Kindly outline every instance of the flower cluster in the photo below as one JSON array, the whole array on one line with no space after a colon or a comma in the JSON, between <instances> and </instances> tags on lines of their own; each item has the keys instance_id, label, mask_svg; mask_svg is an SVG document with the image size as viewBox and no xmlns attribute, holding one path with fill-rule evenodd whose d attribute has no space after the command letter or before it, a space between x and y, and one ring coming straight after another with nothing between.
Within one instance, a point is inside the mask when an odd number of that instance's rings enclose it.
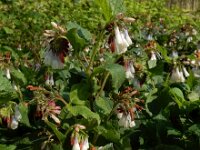
<instances>
[{"instance_id":1,"label":"flower cluster","mask_svg":"<svg viewBox=\"0 0 200 150\"><path fill-rule=\"evenodd\" d=\"M53 86L54 85L54 81L53 74L47 74L46 77L45 84L48 85Z\"/></svg>"},{"instance_id":2,"label":"flower cluster","mask_svg":"<svg viewBox=\"0 0 200 150\"><path fill-rule=\"evenodd\" d=\"M135 90L131 87L127 87L120 93L118 98L119 98L120 101L117 106L116 113L118 119L119 119L118 123L120 127L121 126L125 128L131 128L135 126L136 126L135 121L135 115L136 113L138 118L139 116L137 111L139 110L140 112L143 108L139 105L136 103L143 101L137 98L133 98L134 96L139 94L137 90Z\"/></svg>"},{"instance_id":3,"label":"flower cluster","mask_svg":"<svg viewBox=\"0 0 200 150\"><path fill-rule=\"evenodd\" d=\"M134 79L135 75L135 69L132 61L126 61L125 63L125 67L126 73L125 71L126 75L126 78L129 79Z\"/></svg>"},{"instance_id":4,"label":"flower cluster","mask_svg":"<svg viewBox=\"0 0 200 150\"><path fill-rule=\"evenodd\" d=\"M66 33L66 30L64 29L60 26L54 22L51 22L52 26L56 29L56 31L52 30L45 30L44 36L46 37L46 50L44 54L44 64L48 65L46 66L50 66L54 69L62 69L64 66L64 58L67 54L69 49L69 44L68 40L64 37L63 38L62 34Z\"/></svg>"},{"instance_id":5,"label":"flower cluster","mask_svg":"<svg viewBox=\"0 0 200 150\"><path fill-rule=\"evenodd\" d=\"M135 112L135 109L130 110L126 112L126 111L122 109L122 106L119 106L118 110L117 108L117 116L119 120L118 122L119 126L121 126L127 128L131 128L135 126L136 125L134 119L132 115L131 117L131 112Z\"/></svg>"},{"instance_id":6,"label":"flower cluster","mask_svg":"<svg viewBox=\"0 0 200 150\"><path fill-rule=\"evenodd\" d=\"M19 106L17 105L15 105L13 110L13 108L11 109L9 108L14 107L10 105L12 105L13 104L9 105L6 107L1 108L0 113L1 117L2 117L4 122L6 123L8 128L10 128L14 130L18 128L20 120L22 119L22 116L19 110Z\"/></svg>"},{"instance_id":7,"label":"flower cluster","mask_svg":"<svg viewBox=\"0 0 200 150\"><path fill-rule=\"evenodd\" d=\"M127 29L122 29L124 30L120 31L118 26L117 25L114 29L115 36L114 41L114 47L115 51L117 54L121 54L126 52L128 47L132 44L132 41L128 33Z\"/></svg>"},{"instance_id":8,"label":"flower cluster","mask_svg":"<svg viewBox=\"0 0 200 150\"><path fill-rule=\"evenodd\" d=\"M171 82L185 82L185 78L189 76L189 74L186 68L183 66L180 68L177 66L175 67L174 67L171 74L171 79L170 77Z\"/></svg>"},{"instance_id":9,"label":"flower cluster","mask_svg":"<svg viewBox=\"0 0 200 150\"><path fill-rule=\"evenodd\" d=\"M44 120L48 118L49 117L53 119L57 124L60 124L60 119L56 116L59 115L61 111L61 107L56 105L55 101L51 100L49 100L44 104L38 104L37 107L36 114L38 117L42 117L43 120L44 118Z\"/></svg>"},{"instance_id":10,"label":"flower cluster","mask_svg":"<svg viewBox=\"0 0 200 150\"><path fill-rule=\"evenodd\" d=\"M15 106L14 115L12 115L11 120L9 127L14 130L15 129L17 129L19 124L20 119L21 121L22 116L19 110L18 106Z\"/></svg>"},{"instance_id":11,"label":"flower cluster","mask_svg":"<svg viewBox=\"0 0 200 150\"><path fill-rule=\"evenodd\" d=\"M74 127L75 129L71 137L71 140L72 150L88 150L89 148L88 136L83 134L84 133L80 133L79 131L85 129L85 126L78 124L77 123Z\"/></svg>"}]
</instances>

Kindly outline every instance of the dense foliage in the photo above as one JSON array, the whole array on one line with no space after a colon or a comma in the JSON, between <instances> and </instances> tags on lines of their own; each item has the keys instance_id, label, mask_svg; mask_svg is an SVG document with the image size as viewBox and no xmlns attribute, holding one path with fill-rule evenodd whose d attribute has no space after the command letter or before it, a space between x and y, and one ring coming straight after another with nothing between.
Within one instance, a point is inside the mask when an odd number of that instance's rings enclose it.
<instances>
[{"instance_id":1,"label":"dense foliage","mask_svg":"<svg viewBox=\"0 0 200 150\"><path fill-rule=\"evenodd\" d=\"M141 149L200 149L200 67L200 36L198 28L200 24L197 18L190 14L185 14L180 10L176 9L170 10L165 7L164 1L151 0L140 3L136 1L120 0L62 0L56 1L50 0L46 1L0 0L0 7L0 62L0 149L10 150L19 149L63 150L67 149L80 150L102 150L113 149L118 150Z\"/></svg>"}]
</instances>

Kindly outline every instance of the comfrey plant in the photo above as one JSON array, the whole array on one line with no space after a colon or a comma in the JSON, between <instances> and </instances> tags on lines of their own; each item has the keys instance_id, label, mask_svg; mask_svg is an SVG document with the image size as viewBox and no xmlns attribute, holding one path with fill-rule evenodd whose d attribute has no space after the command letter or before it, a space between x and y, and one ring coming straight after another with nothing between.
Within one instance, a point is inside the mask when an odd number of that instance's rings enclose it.
<instances>
[{"instance_id":1,"label":"comfrey plant","mask_svg":"<svg viewBox=\"0 0 200 150\"><path fill-rule=\"evenodd\" d=\"M8 146L8 149L23 149L60 150L97 150L152 149L199 149L199 102L200 96L199 92L200 86L200 51L198 47L198 31L190 24L181 25L172 23L168 15L160 13L160 6L158 13L154 10L147 12L146 9L153 5L146 1L148 7L139 7L142 4L138 3L132 6L130 1L128 7L132 8L126 12L129 16L123 13L122 1L102 0L84 2L77 2L72 3L77 7L81 4L78 10L86 9L93 12L87 16L75 14L70 15L77 15L81 18L66 18L72 20L65 24L62 19L52 18L58 21L49 23L44 31L40 50L31 49L27 50L22 43L17 43L16 51L7 49L0 53L0 144L0 149ZM4 30L9 33L9 28Z\"/></svg>"}]
</instances>

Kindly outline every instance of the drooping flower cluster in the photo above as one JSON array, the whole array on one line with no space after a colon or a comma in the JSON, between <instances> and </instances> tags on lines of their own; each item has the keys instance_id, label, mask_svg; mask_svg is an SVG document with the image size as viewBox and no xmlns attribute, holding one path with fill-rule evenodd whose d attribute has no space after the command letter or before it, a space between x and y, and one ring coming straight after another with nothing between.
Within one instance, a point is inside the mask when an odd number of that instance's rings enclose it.
<instances>
[{"instance_id":1,"label":"drooping flower cluster","mask_svg":"<svg viewBox=\"0 0 200 150\"><path fill-rule=\"evenodd\" d=\"M132 44L132 41L128 33L127 29L122 29L124 30L120 31L118 26L117 25L114 29L115 36L114 39L114 47L115 51L117 54L121 54L126 52L128 47Z\"/></svg>"},{"instance_id":2,"label":"drooping flower cluster","mask_svg":"<svg viewBox=\"0 0 200 150\"><path fill-rule=\"evenodd\" d=\"M189 76L189 74L186 68L183 66L180 68L177 66L175 67L174 67L171 74L171 78L170 79L172 83L175 82L185 82L185 78Z\"/></svg>"},{"instance_id":3,"label":"drooping flower cluster","mask_svg":"<svg viewBox=\"0 0 200 150\"><path fill-rule=\"evenodd\" d=\"M18 128L20 120L22 119L22 116L19 110L19 106L17 104L16 106L15 104L14 109L11 109L9 108L13 106L9 106L1 108L0 113L0 114L3 119L3 120L7 125L7 127L14 130Z\"/></svg>"},{"instance_id":4,"label":"drooping flower cluster","mask_svg":"<svg viewBox=\"0 0 200 150\"><path fill-rule=\"evenodd\" d=\"M56 29L56 31L50 30L45 30L44 36L46 37L46 50L44 54L44 64L47 64L45 65L50 66L54 69L62 69L64 66L64 58L67 54L69 49L69 44L68 40L64 37L63 38L62 34L66 33L66 30L62 28L62 27L58 25L54 22L51 22L52 26Z\"/></svg>"},{"instance_id":5,"label":"drooping flower cluster","mask_svg":"<svg viewBox=\"0 0 200 150\"><path fill-rule=\"evenodd\" d=\"M54 85L54 82L53 73L51 74L47 74L45 78L46 78L45 83L45 84L49 86L49 85L52 86Z\"/></svg>"},{"instance_id":6,"label":"drooping flower cluster","mask_svg":"<svg viewBox=\"0 0 200 150\"><path fill-rule=\"evenodd\" d=\"M79 133L80 130L86 129L85 126L78 124L77 123L74 127L75 129L71 137L71 140L72 150L88 150L89 148L88 136L83 134L84 133Z\"/></svg>"},{"instance_id":7,"label":"drooping flower cluster","mask_svg":"<svg viewBox=\"0 0 200 150\"><path fill-rule=\"evenodd\" d=\"M126 77L128 79L134 79L135 75L135 69L132 61L126 61L125 63Z\"/></svg>"},{"instance_id":8,"label":"drooping flower cluster","mask_svg":"<svg viewBox=\"0 0 200 150\"><path fill-rule=\"evenodd\" d=\"M162 57L159 52L155 51L151 51L150 54L150 60L153 60L162 59Z\"/></svg>"},{"instance_id":9,"label":"drooping flower cluster","mask_svg":"<svg viewBox=\"0 0 200 150\"><path fill-rule=\"evenodd\" d=\"M121 126L125 128L131 128L135 126L136 125L134 120L133 115L132 117L130 111L127 111L127 112L121 108L120 108L122 106L118 106L120 107L117 110L117 116L119 120L118 122L119 126ZM133 110L135 109L131 110L131 112L135 112Z\"/></svg>"},{"instance_id":10,"label":"drooping flower cluster","mask_svg":"<svg viewBox=\"0 0 200 150\"><path fill-rule=\"evenodd\" d=\"M21 120L22 116L19 110L18 106L15 106L14 115L12 115L11 120L11 121L10 125L9 125L12 130L13 128L13 130L18 128L19 122Z\"/></svg>"},{"instance_id":11,"label":"drooping flower cluster","mask_svg":"<svg viewBox=\"0 0 200 150\"><path fill-rule=\"evenodd\" d=\"M137 102L141 102L141 100L137 98L133 98L134 96L139 94L138 91L133 89L134 88L128 87L125 90L119 94L120 104L119 102L116 111L117 118L119 119L118 124L120 126L126 128L131 128L135 126L136 126L135 121L135 115L136 113L138 118L139 116L137 112L139 110L140 112L143 108L139 105L138 106Z\"/></svg>"},{"instance_id":12,"label":"drooping flower cluster","mask_svg":"<svg viewBox=\"0 0 200 150\"><path fill-rule=\"evenodd\" d=\"M37 106L36 115L40 117L45 120L46 119L49 117L53 119L57 124L60 124L60 119L56 116L59 115L61 111L61 107L56 105L55 101L51 100L49 100L44 104L38 104Z\"/></svg>"}]
</instances>

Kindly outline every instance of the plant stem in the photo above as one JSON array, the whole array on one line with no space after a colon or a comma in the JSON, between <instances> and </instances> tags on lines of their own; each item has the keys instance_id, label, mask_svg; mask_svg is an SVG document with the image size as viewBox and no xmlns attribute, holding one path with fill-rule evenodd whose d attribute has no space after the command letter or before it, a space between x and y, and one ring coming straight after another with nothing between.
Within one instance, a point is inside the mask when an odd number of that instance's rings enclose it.
<instances>
[{"instance_id":1,"label":"plant stem","mask_svg":"<svg viewBox=\"0 0 200 150\"><path fill-rule=\"evenodd\" d=\"M90 61L88 66L86 70L86 73L90 75L91 71L90 73L90 69L93 65L94 59L96 55L96 54L98 51L100 47L101 39L102 41L103 35L105 33L102 32L101 31L97 37L98 37L98 40L93 49Z\"/></svg>"},{"instance_id":2,"label":"plant stem","mask_svg":"<svg viewBox=\"0 0 200 150\"><path fill-rule=\"evenodd\" d=\"M97 95L96 94L96 99L100 96L103 91L104 88L107 80L110 74L108 71L105 76L104 80L101 86L101 88Z\"/></svg>"}]
</instances>

